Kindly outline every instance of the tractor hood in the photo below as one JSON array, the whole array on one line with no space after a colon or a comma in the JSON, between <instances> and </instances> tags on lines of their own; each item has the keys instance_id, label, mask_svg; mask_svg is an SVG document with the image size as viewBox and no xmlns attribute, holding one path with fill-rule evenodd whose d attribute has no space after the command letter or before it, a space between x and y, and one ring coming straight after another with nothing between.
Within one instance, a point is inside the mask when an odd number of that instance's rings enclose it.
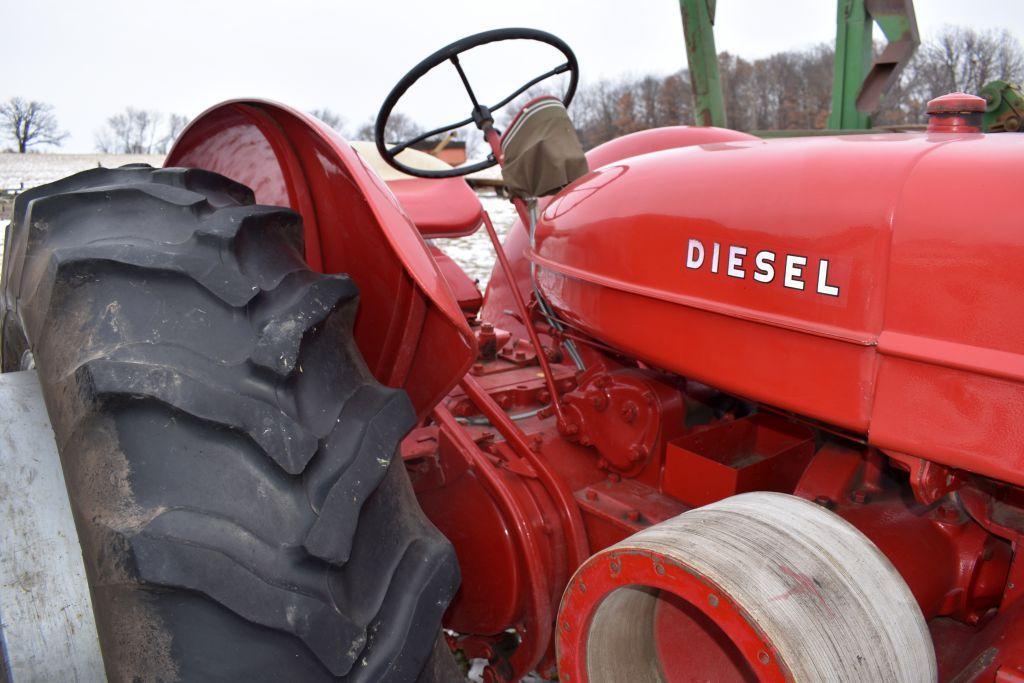
<instances>
[{"instance_id":1,"label":"tractor hood","mask_svg":"<svg viewBox=\"0 0 1024 683\"><path fill-rule=\"evenodd\" d=\"M645 362L767 404L864 434L881 447L1024 483L1024 201L1015 169L1024 157L1024 135L917 133L723 142L645 154L603 166L562 191L543 211L533 254L542 291L569 324Z\"/></svg>"}]
</instances>

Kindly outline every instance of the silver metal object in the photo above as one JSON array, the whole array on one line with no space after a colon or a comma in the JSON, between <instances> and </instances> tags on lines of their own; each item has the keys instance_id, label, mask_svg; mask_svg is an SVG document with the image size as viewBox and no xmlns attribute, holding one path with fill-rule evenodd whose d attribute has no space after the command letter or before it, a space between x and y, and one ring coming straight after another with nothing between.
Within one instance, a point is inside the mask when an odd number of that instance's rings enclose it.
<instances>
[{"instance_id":1,"label":"silver metal object","mask_svg":"<svg viewBox=\"0 0 1024 683\"><path fill-rule=\"evenodd\" d=\"M12 683L35 681L63 681L90 682L106 680L87 579L55 441L35 370L0 374L0 658Z\"/></svg>"}]
</instances>

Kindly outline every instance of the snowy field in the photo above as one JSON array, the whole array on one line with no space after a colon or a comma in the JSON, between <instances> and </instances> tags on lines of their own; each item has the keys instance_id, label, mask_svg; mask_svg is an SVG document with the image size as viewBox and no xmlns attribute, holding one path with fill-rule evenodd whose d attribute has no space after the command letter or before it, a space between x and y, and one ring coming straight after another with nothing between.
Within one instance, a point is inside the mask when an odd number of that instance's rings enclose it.
<instances>
[{"instance_id":1,"label":"snowy field","mask_svg":"<svg viewBox=\"0 0 1024 683\"><path fill-rule=\"evenodd\" d=\"M83 170L100 166L115 167L129 163L148 163L154 166L161 166L164 158L160 155L54 154L22 154L0 153L0 193L11 191L22 191ZM482 292L486 286L494 260L494 253L485 230L482 228L467 238L435 240L435 244L451 257L473 278L478 280ZM502 238L515 218L515 211L509 202L492 194L488 189L479 195L485 209L489 214L499 234ZM0 254L3 247L3 231L7 223L8 214L0 214Z\"/></svg>"}]
</instances>

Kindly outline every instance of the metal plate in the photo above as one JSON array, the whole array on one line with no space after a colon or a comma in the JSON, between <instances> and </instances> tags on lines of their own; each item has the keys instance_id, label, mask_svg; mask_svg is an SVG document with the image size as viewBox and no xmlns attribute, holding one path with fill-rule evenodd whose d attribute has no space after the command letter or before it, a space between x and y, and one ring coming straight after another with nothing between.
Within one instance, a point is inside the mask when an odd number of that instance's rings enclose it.
<instances>
[{"instance_id":1,"label":"metal plate","mask_svg":"<svg viewBox=\"0 0 1024 683\"><path fill-rule=\"evenodd\" d=\"M105 675L87 579L55 441L35 370L0 374L0 556L0 647L4 672L11 681L105 681Z\"/></svg>"}]
</instances>

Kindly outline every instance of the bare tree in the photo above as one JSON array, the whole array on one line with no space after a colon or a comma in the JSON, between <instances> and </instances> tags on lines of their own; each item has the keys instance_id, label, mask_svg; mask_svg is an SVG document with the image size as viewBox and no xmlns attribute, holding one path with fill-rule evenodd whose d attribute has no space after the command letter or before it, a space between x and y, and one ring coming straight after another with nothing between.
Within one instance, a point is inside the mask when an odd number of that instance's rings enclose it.
<instances>
[{"instance_id":1,"label":"bare tree","mask_svg":"<svg viewBox=\"0 0 1024 683\"><path fill-rule=\"evenodd\" d=\"M328 108L320 108L309 111L311 114L319 119L333 129L343 135L347 135L345 118Z\"/></svg>"},{"instance_id":2,"label":"bare tree","mask_svg":"<svg viewBox=\"0 0 1024 683\"><path fill-rule=\"evenodd\" d=\"M398 142L410 140L426 131L408 116L400 112L392 112L385 130L385 138L387 142ZM375 119L370 119L357 130L355 140L374 140Z\"/></svg>"},{"instance_id":3,"label":"bare tree","mask_svg":"<svg viewBox=\"0 0 1024 683\"><path fill-rule=\"evenodd\" d=\"M915 76L922 84L936 93L959 91L978 93L987 82L994 80L1017 80L1024 76L1024 55L1019 42L1005 29L997 31L980 31L966 27L946 27L937 38L921 46Z\"/></svg>"},{"instance_id":4,"label":"bare tree","mask_svg":"<svg viewBox=\"0 0 1024 683\"><path fill-rule=\"evenodd\" d=\"M25 100L19 97L14 97L0 104L0 132L15 142L19 153L25 153L31 146L45 144L60 146L69 133L60 131L51 105L43 102Z\"/></svg>"},{"instance_id":5,"label":"bare tree","mask_svg":"<svg viewBox=\"0 0 1024 683\"><path fill-rule=\"evenodd\" d=\"M169 150L171 146L178 137L188 123L188 117L178 114L169 114L165 135L156 146L154 151L165 155Z\"/></svg>"},{"instance_id":6,"label":"bare tree","mask_svg":"<svg viewBox=\"0 0 1024 683\"><path fill-rule=\"evenodd\" d=\"M158 151L163 141L159 136L158 130L163 117L159 112L134 108L129 106L123 112L109 117L105 126L96 136L96 144L100 151L110 153L150 154Z\"/></svg>"}]
</instances>

